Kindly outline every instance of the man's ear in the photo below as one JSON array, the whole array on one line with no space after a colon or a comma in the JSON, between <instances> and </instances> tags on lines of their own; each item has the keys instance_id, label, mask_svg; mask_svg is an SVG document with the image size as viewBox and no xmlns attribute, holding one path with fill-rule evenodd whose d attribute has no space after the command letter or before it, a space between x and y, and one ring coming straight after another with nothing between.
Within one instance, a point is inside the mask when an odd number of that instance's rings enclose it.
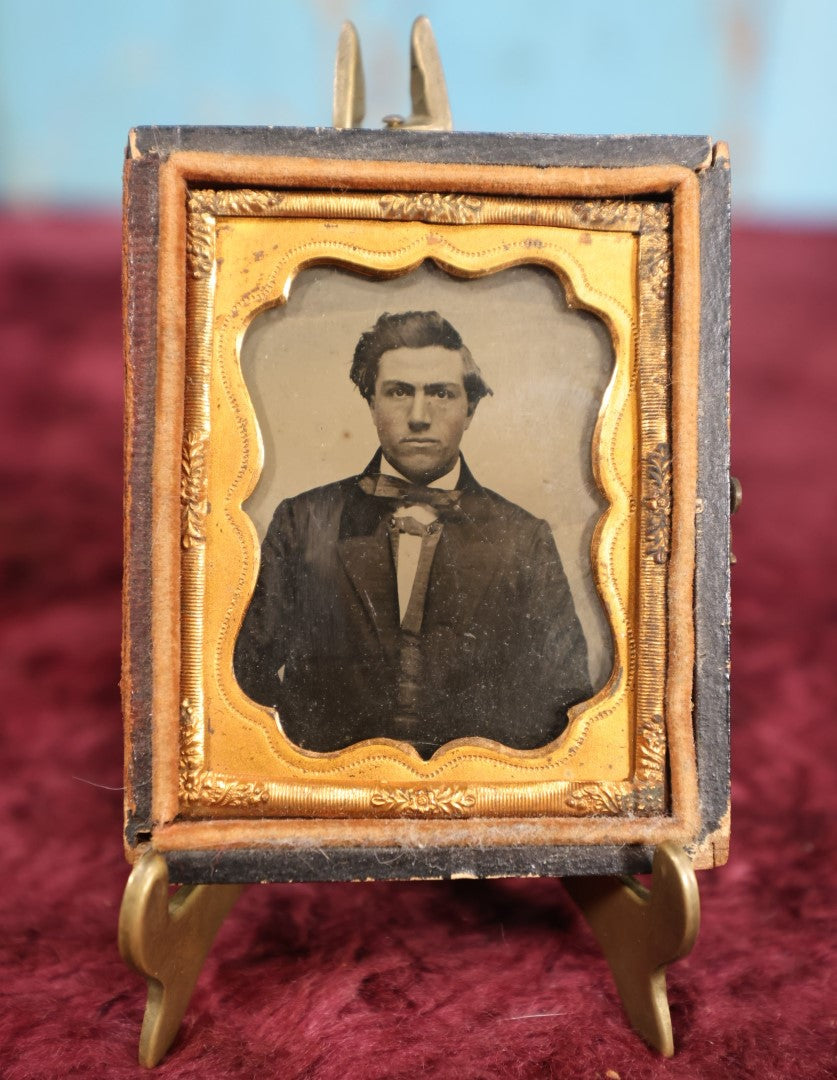
<instances>
[{"instance_id":1,"label":"man's ear","mask_svg":"<svg viewBox=\"0 0 837 1080\"><path fill-rule=\"evenodd\" d=\"M468 404L467 415L467 420L465 425L466 429L469 427L472 420L475 414L477 408L478 402L470 402L470 400Z\"/></svg>"}]
</instances>

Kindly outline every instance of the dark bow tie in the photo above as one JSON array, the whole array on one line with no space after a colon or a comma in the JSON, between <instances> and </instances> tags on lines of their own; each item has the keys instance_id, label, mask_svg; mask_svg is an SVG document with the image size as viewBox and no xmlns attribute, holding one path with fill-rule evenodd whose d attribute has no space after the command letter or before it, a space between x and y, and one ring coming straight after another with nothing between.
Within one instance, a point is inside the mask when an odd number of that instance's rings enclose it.
<instances>
[{"instance_id":1,"label":"dark bow tie","mask_svg":"<svg viewBox=\"0 0 837 1080\"><path fill-rule=\"evenodd\" d=\"M458 505L462 492L458 490L447 490L412 484L406 480L386 474L369 474L362 477L359 482L362 490L368 495L391 500L400 505L424 505L432 507L438 511L449 511L458 509Z\"/></svg>"}]
</instances>

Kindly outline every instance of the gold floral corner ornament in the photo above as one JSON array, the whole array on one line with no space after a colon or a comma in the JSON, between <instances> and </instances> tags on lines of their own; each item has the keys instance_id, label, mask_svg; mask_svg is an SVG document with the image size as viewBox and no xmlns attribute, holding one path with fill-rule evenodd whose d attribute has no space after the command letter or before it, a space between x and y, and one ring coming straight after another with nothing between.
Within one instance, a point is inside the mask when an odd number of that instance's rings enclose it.
<instances>
[{"instance_id":1,"label":"gold floral corner ornament","mask_svg":"<svg viewBox=\"0 0 837 1080\"><path fill-rule=\"evenodd\" d=\"M215 257L215 233L218 216L244 216L276 211L284 200L283 193L248 189L230 189L226 190L195 190L189 194L186 236L186 253L190 276L196 281L209 279L213 269Z\"/></svg>"},{"instance_id":2,"label":"gold floral corner ornament","mask_svg":"<svg viewBox=\"0 0 837 1080\"><path fill-rule=\"evenodd\" d=\"M614 783L579 784L570 793L567 800L568 807L575 813L596 816L612 816L626 814L634 814L643 816L659 814L665 811L666 795L665 773L666 763L666 744L664 718L656 713L652 718L641 720L638 728L634 784Z\"/></svg>"},{"instance_id":3,"label":"gold floral corner ornament","mask_svg":"<svg viewBox=\"0 0 837 1080\"><path fill-rule=\"evenodd\" d=\"M658 300L663 301L667 299L670 287L670 279L671 259L668 245L663 243L648 244L648 249L643 268L651 291Z\"/></svg>"},{"instance_id":4,"label":"gold floral corner ornament","mask_svg":"<svg viewBox=\"0 0 837 1080\"><path fill-rule=\"evenodd\" d=\"M647 542L646 553L656 564L663 565L668 561L670 537L672 466L671 451L668 443L661 442L646 456L646 474L649 485L649 493L644 501L648 514L645 537Z\"/></svg>"},{"instance_id":5,"label":"gold floral corner ornament","mask_svg":"<svg viewBox=\"0 0 837 1080\"><path fill-rule=\"evenodd\" d=\"M200 197L202 193L193 193L189 199L189 212L187 221L186 252L190 275L193 279L198 280L209 277L212 270L214 259L214 247L215 217L205 200Z\"/></svg>"},{"instance_id":6,"label":"gold floral corner ornament","mask_svg":"<svg viewBox=\"0 0 837 1080\"><path fill-rule=\"evenodd\" d=\"M208 440L206 432L191 430L186 433L183 441L181 471L181 541L183 548L187 549L205 542L205 522L207 511L206 486L206 463Z\"/></svg>"},{"instance_id":7,"label":"gold floral corner ornament","mask_svg":"<svg viewBox=\"0 0 837 1080\"><path fill-rule=\"evenodd\" d=\"M574 787L567 799L567 808L575 813L587 816L613 816L625 813L633 797L633 792L624 784L602 782L579 785Z\"/></svg>"},{"instance_id":8,"label":"gold floral corner ornament","mask_svg":"<svg viewBox=\"0 0 837 1080\"><path fill-rule=\"evenodd\" d=\"M634 813L642 815L658 814L664 812L666 800L666 740L664 719L662 715L656 714L652 717L640 720L637 734L635 774L635 785L632 809Z\"/></svg>"},{"instance_id":9,"label":"gold floral corner ornament","mask_svg":"<svg viewBox=\"0 0 837 1080\"><path fill-rule=\"evenodd\" d=\"M474 796L459 788L447 787L443 789L384 789L374 792L371 797L371 802L374 807L404 814L423 816L452 816L465 813L476 804Z\"/></svg>"},{"instance_id":10,"label":"gold floral corner ornament","mask_svg":"<svg viewBox=\"0 0 837 1080\"><path fill-rule=\"evenodd\" d=\"M180 712L180 802L187 806L229 807L238 809L267 803L269 799L268 785L260 782L244 782L210 772L204 766L203 726L197 711L188 699L183 699Z\"/></svg>"},{"instance_id":11,"label":"gold floral corner ornament","mask_svg":"<svg viewBox=\"0 0 837 1080\"><path fill-rule=\"evenodd\" d=\"M572 208L580 223L586 226L598 228L624 227L629 214L636 218L640 216L641 210L638 204L631 204L625 199L586 199L573 201Z\"/></svg>"},{"instance_id":12,"label":"gold floral corner ornament","mask_svg":"<svg viewBox=\"0 0 837 1080\"><path fill-rule=\"evenodd\" d=\"M220 216L247 216L276 213L283 205L286 198L284 193L273 190L246 188L233 188L231 189L206 189L193 191L189 198L189 208L190 214L197 212L207 214L213 217Z\"/></svg>"},{"instance_id":13,"label":"gold floral corner ornament","mask_svg":"<svg viewBox=\"0 0 837 1080\"><path fill-rule=\"evenodd\" d=\"M638 748L636 772L637 777L642 784L659 784L664 774L665 765L666 747L663 716L657 714L650 720L644 720L640 723L638 735Z\"/></svg>"}]
</instances>

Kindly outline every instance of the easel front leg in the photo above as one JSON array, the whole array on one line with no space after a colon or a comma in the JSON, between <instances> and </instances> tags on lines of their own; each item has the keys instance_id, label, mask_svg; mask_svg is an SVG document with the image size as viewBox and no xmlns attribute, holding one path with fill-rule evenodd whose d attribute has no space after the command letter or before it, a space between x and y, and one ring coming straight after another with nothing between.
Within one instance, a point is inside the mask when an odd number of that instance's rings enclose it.
<instances>
[{"instance_id":1,"label":"easel front leg","mask_svg":"<svg viewBox=\"0 0 837 1080\"><path fill-rule=\"evenodd\" d=\"M694 945L700 922L699 892L693 868L686 853L671 842L657 848L653 862L653 880L650 892L631 878L607 877L564 878L563 883L584 915L608 962L624 1008L633 1027L648 1043L666 1057L674 1055L674 1045L665 979L666 965L687 955Z\"/></svg>"},{"instance_id":2,"label":"easel front leg","mask_svg":"<svg viewBox=\"0 0 837 1080\"><path fill-rule=\"evenodd\" d=\"M201 969L218 929L237 899L243 887L239 885L203 885L183 886L170 896L167 865L161 855L149 851L135 864L126 886L120 911L118 937L120 953L125 961L148 980L148 994L139 1047L139 1063L151 1068L160 1061L175 1038Z\"/></svg>"}]
</instances>

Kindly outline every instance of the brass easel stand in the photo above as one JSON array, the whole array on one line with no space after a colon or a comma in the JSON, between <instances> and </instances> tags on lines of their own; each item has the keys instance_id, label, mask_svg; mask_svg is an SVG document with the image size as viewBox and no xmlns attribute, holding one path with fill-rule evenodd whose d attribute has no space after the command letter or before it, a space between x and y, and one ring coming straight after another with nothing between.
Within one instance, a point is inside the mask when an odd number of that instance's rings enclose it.
<instances>
[{"instance_id":1,"label":"brass easel stand","mask_svg":"<svg viewBox=\"0 0 837 1080\"><path fill-rule=\"evenodd\" d=\"M562 881L588 922L610 966L623 1006L634 1029L663 1056L672 1056L674 1047L665 980L666 965L690 953L699 928L699 896L695 875L686 853L668 842L656 850L650 891L629 877L569 877ZM139 1047L139 1064L152 1068L162 1059L174 1040L214 937L243 889L243 885L184 885L170 895L167 864L162 856L149 849L135 865L127 883L120 912L118 938L122 958L148 980L148 994ZM442 67L429 21L421 16L413 25L411 39L411 117L387 116L383 123L395 129L451 130L452 122ZM333 123L336 128L360 127L365 113L365 88L358 36L352 23L343 26L338 46L334 86Z\"/></svg>"},{"instance_id":2,"label":"brass easel stand","mask_svg":"<svg viewBox=\"0 0 837 1080\"><path fill-rule=\"evenodd\" d=\"M572 877L561 880L586 919L610 967L622 1004L634 1030L664 1057L671 1057L675 1050L666 987L666 965L687 956L696 941L700 920L699 890L690 859L680 847L668 842L655 849L652 886L649 891L631 877Z\"/></svg>"},{"instance_id":3,"label":"brass easel stand","mask_svg":"<svg viewBox=\"0 0 837 1080\"><path fill-rule=\"evenodd\" d=\"M139 1046L139 1064L152 1068L162 1059L176 1036L204 962L217 932L242 890L242 885L183 885L170 897L168 867L160 854L148 850L135 865L126 886L120 911L118 931L119 950L124 960L147 979L148 993Z\"/></svg>"},{"instance_id":4,"label":"brass easel stand","mask_svg":"<svg viewBox=\"0 0 837 1080\"><path fill-rule=\"evenodd\" d=\"M665 979L666 965L690 953L699 928L699 896L695 876L687 854L668 842L655 851L652 888L648 891L632 879L613 876L565 878L563 883L587 920L610 966L624 1008L634 1029L654 1048L667 1057L673 1054L674 1046ZM125 961L147 979L148 994L139 1047L139 1064L152 1068L162 1059L174 1040L208 951L220 926L242 891L243 885L184 885L169 897L168 869L162 855L149 850L136 864L126 886L119 918L119 949Z\"/></svg>"}]
</instances>

